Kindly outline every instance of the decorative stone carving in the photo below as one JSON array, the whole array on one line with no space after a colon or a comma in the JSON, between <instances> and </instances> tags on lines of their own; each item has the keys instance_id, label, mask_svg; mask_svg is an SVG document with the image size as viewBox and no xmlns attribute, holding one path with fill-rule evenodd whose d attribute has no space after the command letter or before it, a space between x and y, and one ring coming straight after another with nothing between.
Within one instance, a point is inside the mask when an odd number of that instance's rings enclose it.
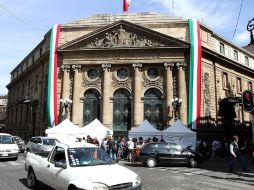
<instances>
[{"instance_id":1,"label":"decorative stone carving","mask_svg":"<svg viewBox=\"0 0 254 190\"><path fill-rule=\"evenodd\" d=\"M97 38L92 42L82 47L81 48L81 49L90 48L100 48L119 47L161 47L165 46L164 44L157 42L153 40L149 39L143 35L141 35L128 31L125 30L121 24L118 28L109 32L105 33L105 36L101 39Z\"/></svg>"},{"instance_id":2,"label":"decorative stone carving","mask_svg":"<svg viewBox=\"0 0 254 190\"><path fill-rule=\"evenodd\" d=\"M205 111L205 116L211 116L210 106L211 102L210 86L209 83L209 75L206 71L206 73L204 73L204 80L203 78L204 85L204 89L203 91L204 95Z\"/></svg>"},{"instance_id":3,"label":"decorative stone carving","mask_svg":"<svg viewBox=\"0 0 254 190\"><path fill-rule=\"evenodd\" d=\"M131 91L131 77L128 77L128 79L123 81L118 80L115 75L116 74L112 73L112 84L114 87L115 88L122 87L120 88L124 87Z\"/></svg>"},{"instance_id":4,"label":"decorative stone carving","mask_svg":"<svg viewBox=\"0 0 254 190\"><path fill-rule=\"evenodd\" d=\"M71 65L61 65L61 67L62 71L67 70L67 72L69 72L71 67Z\"/></svg>"},{"instance_id":5,"label":"decorative stone carving","mask_svg":"<svg viewBox=\"0 0 254 190\"><path fill-rule=\"evenodd\" d=\"M81 65L73 65L71 66L73 71L75 71L77 68L79 72L81 68Z\"/></svg>"},{"instance_id":6,"label":"decorative stone carving","mask_svg":"<svg viewBox=\"0 0 254 190\"><path fill-rule=\"evenodd\" d=\"M148 87L155 86L161 88L159 89L163 89L163 79L164 78L160 77L156 80L150 80L145 73L144 71L142 76L143 78L143 85L144 87Z\"/></svg>"},{"instance_id":7,"label":"decorative stone carving","mask_svg":"<svg viewBox=\"0 0 254 190\"><path fill-rule=\"evenodd\" d=\"M136 68L138 68L140 71L142 67L142 64L140 63L135 63L132 65L135 71Z\"/></svg>"},{"instance_id":8,"label":"decorative stone carving","mask_svg":"<svg viewBox=\"0 0 254 190\"><path fill-rule=\"evenodd\" d=\"M111 64L102 64L102 68L105 72L105 70L110 71L111 67Z\"/></svg>"},{"instance_id":9,"label":"decorative stone carving","mask_svg":"<svg viewBox=\"0 0 254 190\"><path fill-rule=\"evenodd\" d=\"M99 89L101 89L101 84L102 82L100 77L99 77L95 80L91 80L86 77L86 73L83 72L82 75L82 86L85 87L95 87Z\"/></svg>"}]
</instances>

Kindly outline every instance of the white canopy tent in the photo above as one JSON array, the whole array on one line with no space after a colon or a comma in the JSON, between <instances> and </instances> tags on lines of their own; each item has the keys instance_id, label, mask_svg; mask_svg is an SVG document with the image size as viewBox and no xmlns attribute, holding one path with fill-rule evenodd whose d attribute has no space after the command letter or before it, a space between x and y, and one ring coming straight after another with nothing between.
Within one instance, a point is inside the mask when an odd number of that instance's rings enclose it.
<instances>
[{"instance_id":1,"label":"white canopy tent","mask_svg":"<svg viewBox=\"0 0 254 190\"><path fill-rule=\"evenodd\" d=\"M151 138L155 137L158 138L160 141L161 137L161 131L160 131L155 128L146 120L144 120L140 125L139 127L135 127L131 128L131 130L129 132L129 138L137 138L137 140L140 136L141 137L145 140L147 140L149 138L153 139Z\"/></svg>"},{"instance_id":2,"label":"white canopy tent","mask_svg":"<svg viewBox=\"0 0 254 190\"><path fill-rule=\"evenodd\" d=\"M61 122L61 123L56 126L52 128L46 129L45 133L46 133L47 136L56 138L60 141L62 142L69 141L74 141L78 140L75 138L80 137L87 136L87 135L82 129L82 128L75 126L69 119L65 119L65 120Z\"/></svg>"},{"instance_id":3,"label":"white canopy tent","mask_svg":"<svg viewBox=\"0 0 254 190\"><path fill-rule=\"evenodd\" d=\"M81 128L82 132L88 135L92 138L95 138L96 137L99 141L101 143L105 137L110 136L108 135L113 135L113 131L104 126L98 119L94 119L92 122L85 126Z\"/></svg>"},{"instance_id":4,"label":"white canopy tent","mask_svg":"<svg viewBox=\"0 0 254 190\"><path fill-rule=\"evenodd\" d=\"M191 130L184 125L180 120L177 120L173 125L162 131L162 135L164 140L167 142L173 142L178 143L184 147L186 147L191 145L191 149L195 150L196 148L196 141L197 137L196 136L196 132L191 131Z\"/></svg>"}]
</instances>

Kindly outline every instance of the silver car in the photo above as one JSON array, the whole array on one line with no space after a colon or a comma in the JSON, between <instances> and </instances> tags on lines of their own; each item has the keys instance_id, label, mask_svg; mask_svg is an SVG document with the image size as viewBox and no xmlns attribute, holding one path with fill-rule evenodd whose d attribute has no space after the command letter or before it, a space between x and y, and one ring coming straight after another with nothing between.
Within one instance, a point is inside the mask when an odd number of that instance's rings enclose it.
<instances>
[{"instance_id":1,"label":"silver car","mask_svg":"<svg viewBox=\"0 0 254 190\"><path fill-rule=\"evenodd\" d=\"M19 152L24 152L25 150L25 142L18 136L13 136L15 142L18 146L19 148Z\"/></svg>"},{"instance_id":2,"label":"silver car","mask_svg":"<svg viewBox=\"0 0 254 190\"><path fill-rule=\"evenodd\" d=\"M28 151L33 152L38 152L47 151L51 151L54 146L58 143L60 142L57 139L49 137L32 137L27 144L26 149L27 153Z\"/></svg>"}]
</instances>

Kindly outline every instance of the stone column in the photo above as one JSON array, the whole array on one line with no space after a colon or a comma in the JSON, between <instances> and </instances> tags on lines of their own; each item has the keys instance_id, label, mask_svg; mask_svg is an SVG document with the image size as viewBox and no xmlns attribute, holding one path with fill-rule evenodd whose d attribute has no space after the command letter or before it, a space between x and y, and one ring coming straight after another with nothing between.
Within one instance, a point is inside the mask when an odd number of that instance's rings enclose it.
<instances>
[{"instance_id":1,"label":"stone column","mask_svg":"<svg viewBox=\"0 0 254 190\"><path fill-rule=\"evenodd\" d=\"M63 74L63 78L62 93L62 99L69 98L70 79L69 77L70 65L62 65L61 68L64 73Z\"/></svg>"},{"instance_id":2,"label":"stone column","mask_svg":"<svg viewBox=\"0 0 254 190\"><path fill-rule=\"evenodd\" d=\"M180 108L180 115L179 113L180 119L183 123L183 124L187 125L187 93L186 77L185 72L186 64L184 63L177 63L177 67L179 68L178 77L178 85L179 99L182 99L182 102Z\"/></svg>"},{"instance_id":3,"label":"stone column","mask_svg":"<svg viewBox=\"0 0 254 190\"><path fill-rule=\"evenodd\" d=\"M102 64L102 68L104 72L103 73L103 78L102 95L102 122L106 127L110 127L111 119L112 115L111 114L110 115L111 111L109 111L110 107L110 87L111 81L110 72L111 64Z\"/></svg>"},{"instance_id":4,"label":"stone column","mask_svg":"<svg viewBox=\"0 0 254 190\"><path fill-rule=\"evenodd\" d=\"M62 65L61 68L64 73L63 72L62 88L62 92L61 99L64 100L67 98L70 98L70 78L69 74L70 70L70 65ZM64 108L62 104L60 108L61 110L59 111L60 115L62 115L64 111L63 110ZM71 116L68 114L67 118L68 118Z\"/></svg>"},{"instance_id":5,"label":"stone column","mask_svg":"<svg viewBox=\"0 0 254 190\"><path fill-rule=\"evenodd\" d=\"M140 113L143 113L142 109L141 98L141 78L142 76L140 71L142 67L142 64L138 63L139 64L134 64L132 65L134 69L134 77L133 86L134 92L133 109L133 116L132 114L133 121L132 123L134 127L136 127L140 125L142 118L143 120L143 115Z\"/></svg>"},{"instance_id":6,"label":"stone column","mask_svg":"<svg viewBox=\"0 0 254 190\"><path fill-rule=\"evenodd\" d=\"M80 84L79 81L80 81L79 78L80 78L79 74L80 74L79 72L81 68L81 65L72 65L72 68L74 72L74 79L73 92L72 109L72 122L75 124L79 124L80 120L79 122L79 116L81 113L80 114L79 103L80 102L79 89Z\"/></svg>"},{"instance_id":7,"label":"stone column","mask_svg":"<svg viewBox=\"0 0 254 190\"><path fill-rule=\"evenodd\" d=\"M171 63L164 63L164 66L166 70L166 77L165 75L166 81L166 91L165 89L166 95L166 118L165 118L167 125L172 125L174 122L174 110L172 106L173 92L173 75L172 77L173 64Z\"/></svg>"}]
</instances>

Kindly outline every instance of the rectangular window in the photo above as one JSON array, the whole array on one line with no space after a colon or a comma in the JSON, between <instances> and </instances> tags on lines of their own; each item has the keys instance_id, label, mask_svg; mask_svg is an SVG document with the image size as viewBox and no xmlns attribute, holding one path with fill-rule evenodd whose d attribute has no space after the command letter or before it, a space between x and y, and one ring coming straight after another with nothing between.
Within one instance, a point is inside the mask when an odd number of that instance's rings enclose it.
<instances>
[{"instance_id":1,"label":"rectangular window","mask_svg":"<svg viewBox=\"0 0 254 190\"><path fill-rule=\"evenodd\" d=\"M39 53L40 57L42 54L42 48L40 48Z\"/></svg>"},{"instance_id":2,"label":"rectangular window","mask_svg":"<svg viewBox=\"0 0 254 190\"><path fill-rule=\"evenodd\" d=\"M237 61L238 61L238 53L235 49L234 51L234 60Z\"/></svg>"},{"instance_id":3,"label":"rectangular window","mask_svg":"<svg viewBox=\"0 0 254 190\"><path fill-rule=\"evenodd\" d=\"M225 45L224 44L220 42L220 53L224 55L225 55Z\"/></svg>"},{"instance_id":4,"label":"rectangular window","mask_svg":"<svg viewBox=\"0 0 254 190\"><path fill-rule=\"evenodd\" d=\"M224 89L228 89L229 85L228 80L228 74L224 72L223 75L223 87Z\"/></svg>"},{"instance_id":5,"label":"rectangular window","mask_svg":"<svg viewBox=\"0 0 254 190\"><path fill-rule=\"evenodd\" d=\"M242 92L242 83L241 78L238 77L237 80L237 92L240 93Z\"/></svg>"},{"instance_id":6,"label":"rectangular window","mask_svg":"<svg viewBox=\"0 0 254 190\"><path fill-rule=\"evenodd\" d=\"M246 55L245 57L245 65L248 66L249 66L249 59Z\"/></svg>"},{"instance_id":7,"label":"rectangular window","mask_svg":"<svg viewBox=\"0 0 254 190\"><path fill-rule=\"evenodd\" d=\"M248 82L248 90L249 90L253 91L252 82Z\"/></svg>"},{"instance_id":8,"label":"rectangular window","mask_svg":"<svg viewBox=\"0 0 254 190\"><path fill-rule=\"evenodd\" d=\"M34 90L37 91L38 89L38 75L36 75L35 78L35 86Z\"/></svg>"}]
</instances>

